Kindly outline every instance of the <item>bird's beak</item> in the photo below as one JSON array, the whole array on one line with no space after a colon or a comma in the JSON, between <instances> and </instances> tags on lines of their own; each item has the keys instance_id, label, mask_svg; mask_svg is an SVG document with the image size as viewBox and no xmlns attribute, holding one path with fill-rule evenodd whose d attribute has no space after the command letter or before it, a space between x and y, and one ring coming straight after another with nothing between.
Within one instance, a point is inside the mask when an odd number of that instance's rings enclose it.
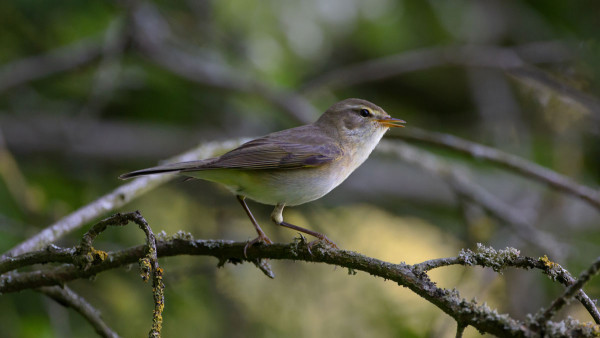
<instances>
[{"instance_id":1,"label":"bird's beak","mask_svg":"<svg viewBox=\"0 0 600 338\"><path fill-rule=\"evenodd\" d=\"M382 119L378 119L377 122L379 122L382 126L387 127L403 127L405 126L401 124L407 123L405 121L400 119L389 117Z\"/></svg>"}]
</instances>

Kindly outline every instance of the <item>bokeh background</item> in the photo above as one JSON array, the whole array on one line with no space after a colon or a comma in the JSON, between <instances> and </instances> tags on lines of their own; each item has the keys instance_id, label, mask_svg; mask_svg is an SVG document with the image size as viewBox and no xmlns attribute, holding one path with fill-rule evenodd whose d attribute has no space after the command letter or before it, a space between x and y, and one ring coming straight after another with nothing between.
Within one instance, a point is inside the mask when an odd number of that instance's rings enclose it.
<instances>
[{"instance_id":1,"label":"bokeh background","mask_svg":"<svg viewBox=\"0 0 600 338\"><path fill-rule=\"evenodd\" d=\"M117 175L151 165L204 142L258 136L313 120L332 103L351 96L371 100L413 127L452 134L524 157L596 189L600 178L600 86L599 3L595 1L422 1L418 0L234 1L61 1L12 0L0 2L0 253L5 251L55 221L122 184ZM547 255L576 275L600 254L600 213L590 205L498 168L432 146L414 145L454 166L533 227L550 235L561 245L538 245L472 202L464 201L445 181L420 166L377 152L342 185L320 200L284 211L287 221L326 233L341 247L392 262L415 263L429 259L457 255L461 248L473 248L479 242L499 248L514 246L527 256ZM390 282L328 266L285 261L272 263L277 279L271 280L250 264L217 268L214 258L181 256L160 260L165 270L166 300L164 337L326 337L454 336L455 322L431 304ZM188 231L197 238L248 240L255 234L241 207L225 189L207 182L176 180L146 194L119 211L141 210L155 232ZM431 272L435 282L521 319L549 303L563 288L536 271L509 270L500 275L488 269L452 267ZM68 283L101 311L107 323L124 337L144 337L150 328L152 305L151 286L142 284L136 267L105 272L94 279ZM95 334L78 314L33 291L0 296L0 337L79 337ZM109 251L143 243L143 234L135 226L106 230L95 245ZM250 202L250 207L269 236L279 242L291 242L297 234L269 223L270 207ZM586 322L592 319L574 302L559 317L572 316ZM85 228L60 241L59 245L75 246ZM591 298L600 297L600 280L586 285ZM383 67L369 68L368 62L383 61ZM480 335L470 327L467 336Z\"/></svg>"}]
</instances>

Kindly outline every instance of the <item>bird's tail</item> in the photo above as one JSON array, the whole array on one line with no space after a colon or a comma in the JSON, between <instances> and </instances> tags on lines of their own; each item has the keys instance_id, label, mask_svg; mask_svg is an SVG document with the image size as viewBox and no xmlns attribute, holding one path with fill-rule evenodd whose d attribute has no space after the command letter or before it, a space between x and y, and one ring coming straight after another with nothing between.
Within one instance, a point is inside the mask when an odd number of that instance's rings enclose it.
<instances>
[{"instance_id":1,"label":"bird's tail","mask_svg":"<svg viewBox=\"0 0 600 338\"><path fill-rule=\"evenodd\" d=\"M138 170L120 175L119 178L122 179L127 179L135 177L154 174L167 173L176 173L181 171L204 170L203 166L213 161L210 159L208 160L192 161L167 164L149 168Z\"/></svg>"}]
</instances>

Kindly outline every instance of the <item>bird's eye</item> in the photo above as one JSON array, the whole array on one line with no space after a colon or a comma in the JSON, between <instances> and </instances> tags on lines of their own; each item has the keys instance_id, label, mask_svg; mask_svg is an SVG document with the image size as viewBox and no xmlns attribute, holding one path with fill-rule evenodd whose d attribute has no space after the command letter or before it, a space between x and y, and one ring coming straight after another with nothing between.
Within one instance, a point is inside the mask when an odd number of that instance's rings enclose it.
<instances>
[{"instance_id":1,"label":"bird's eye","mask_svg":"<svg viewBox=\"0 0 600 338\"><path fill-rule=\"evenodd\" d=\"M371 116L371 112L367 109L361 109L360 111L360 115L363 117L367 117Z\"/></svg>"}]
</instances>

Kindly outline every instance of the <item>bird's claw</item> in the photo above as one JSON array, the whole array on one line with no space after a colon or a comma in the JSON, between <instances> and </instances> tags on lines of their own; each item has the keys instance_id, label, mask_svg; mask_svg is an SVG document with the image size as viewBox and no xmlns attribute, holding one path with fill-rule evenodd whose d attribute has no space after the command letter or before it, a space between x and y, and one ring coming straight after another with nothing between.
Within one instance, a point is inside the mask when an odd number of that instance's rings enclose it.
<instances>
[{"instance_id":1,"label":"bird's claw","mask_svg":"<svg viewBox=\"0 0 600 338\"><path fill-rule=\"evenodd\" d=\"M251 246L256 245L254 244L261 243L267 245L269 245L273 243L266 235L262 234L252 240L247 242L243 249L244 257L247 258L247 249Z\"/></svg>"},{"instance_id":2,"label":"bird's claw","mask_svg":"<svg viewBox=\"0 0 600 338\"><path fill-rule=\"evenodd\" d=\"M322 236L324 237L318 237L318 239L307 243L307 249L310 255L312 256L312 250L311 250L314 245L322 241L326 243L330 246L336 249L338 249L337 245L332 241L324 235Z\"/></svg>"}]
</instances>

